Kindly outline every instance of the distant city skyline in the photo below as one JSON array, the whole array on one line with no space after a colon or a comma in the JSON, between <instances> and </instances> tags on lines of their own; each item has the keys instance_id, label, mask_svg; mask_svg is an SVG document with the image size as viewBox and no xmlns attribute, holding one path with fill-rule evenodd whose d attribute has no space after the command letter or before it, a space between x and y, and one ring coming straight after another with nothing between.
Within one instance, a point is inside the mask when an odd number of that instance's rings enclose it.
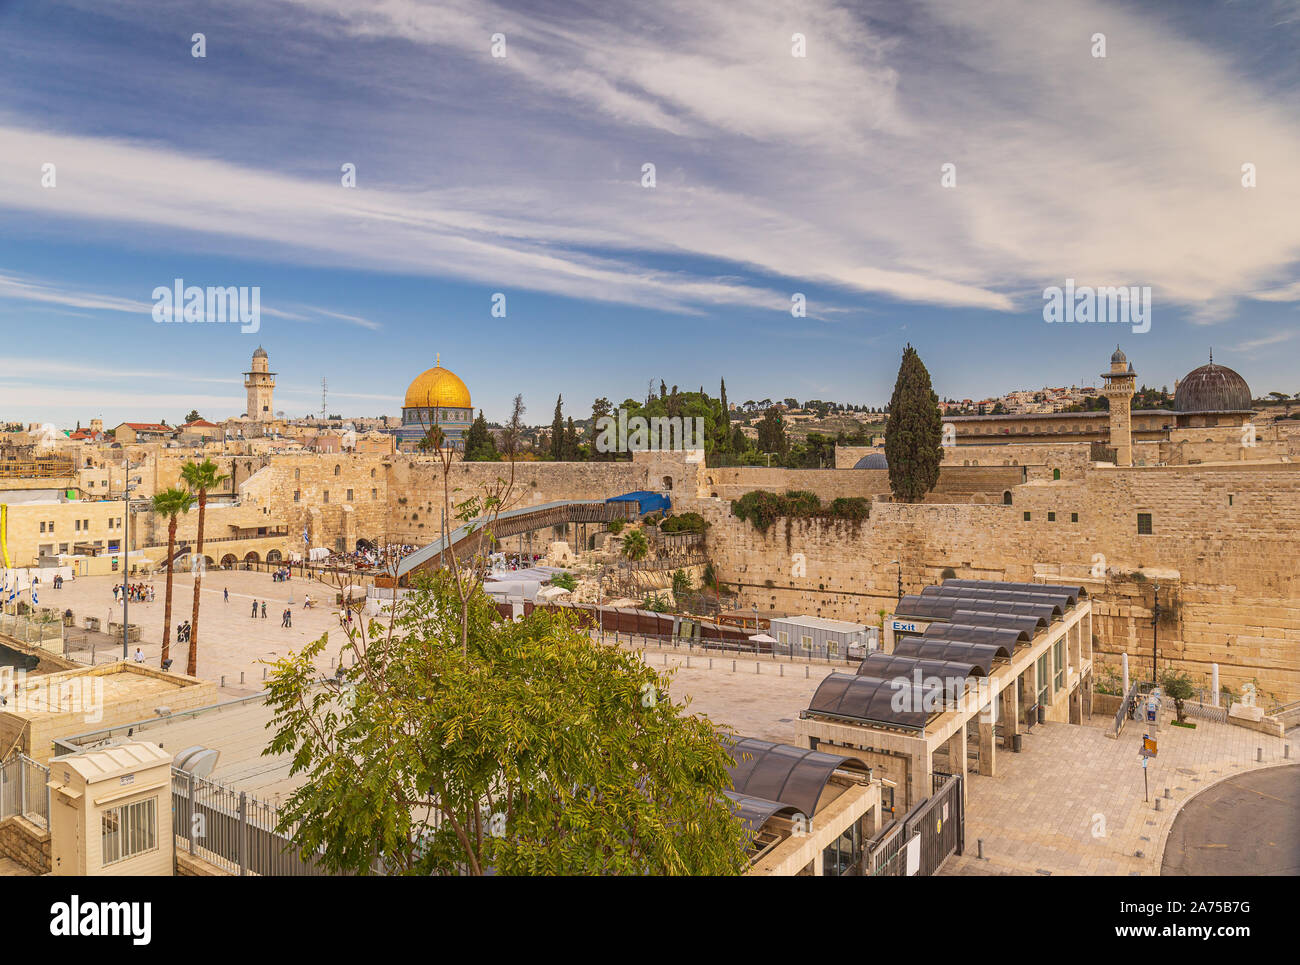
<instances>
[{"instance_id":1,"label":"distant city skyline","mask_svg":"<svg viewBox=\"0 0 1300 965\"><path fill-rule=\"evenodd\" d=\"M1247 4L1005 2L980 4L809 1L796 11L774 2L566 5L395 1L373 10L337 0L0 4L0 77L9 93L0 115L0 306L6 364L0 379L0 420L57 423L173 420L193 409L216 421L244 411L244 367L260 342L278 371L274 406L293 418L320 412L320 379L328 379L331 413L397 416L406 386L440 354L490 420L501 421L522 392L531 424L546 424L558 394L578 419L595 398L642 397L647 380L716 393L723 377L732 401L780 395L883 407L906 343L918 348L940 397L981 399L1033 385L1093 384L1119 341L1144 385L1165 387L1214 356L1243 375L1256 395L1300 391L1300 170L1300 7L1292 0ZM1043 321L1044 291L1068 284L1151 288L1151 328ZM152 292L174 283L260 289L260 327L155 322ZM505 318L492 315L495 294L505 295Z\"/></svg>"}]
</instances>

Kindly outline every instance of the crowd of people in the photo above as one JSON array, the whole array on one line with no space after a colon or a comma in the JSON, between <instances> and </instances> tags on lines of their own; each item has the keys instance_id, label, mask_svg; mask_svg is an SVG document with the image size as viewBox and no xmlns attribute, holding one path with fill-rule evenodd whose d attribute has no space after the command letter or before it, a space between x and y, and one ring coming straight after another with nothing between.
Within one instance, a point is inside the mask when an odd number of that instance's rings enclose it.
<instances>
[{"instance_id":1,"label":"crowd of people","mask_svg":"<svg viewBox=\"0 0 1300 965\"><path fill-rule=\"evenodd\" d=\"M280 569L278 569L272 572L273 582L288 582L291 578L291 570L288 566Z\"/></svg>"},{"instance_id":2,"label":"crowd of people","mask_svg":"<svg viewBox=\"0 0 1300 965\"><path fill-rule=\"evenodd\" d=\"M127 584L126 588L127 594L127 601L133 603L154 603L154 588L152 584L138 583L140 584ZM113 588L114 602L119 604L122 600L123 586L115 584ZM62 577L55 577L55 589L60 588L62 584Z\"/></svg>"},{"instance_id":3,"label":"crowd of people","mask_svg":"<svg viewBox=\"0 0 1300 965\"><path fill-rule=\"evenodd\" d=\"M513 571L530 568L544 558L541 554L530 554L517 553L513 554L494 554L492 561L492 568L494 572Z\"/></svg>"},{"instance_id":4,"label":"crowd of people","mask_svg":"<svg viewBox=\"0 0 1300 965\"><path fill-rule=\"evenodd\" d=\"M325 562L331 566L356 568L360 569L387 568L415 550L414 545L393 543L369 549L358 549L350 552L332 553Z\"/></svg>"}]
</instances>

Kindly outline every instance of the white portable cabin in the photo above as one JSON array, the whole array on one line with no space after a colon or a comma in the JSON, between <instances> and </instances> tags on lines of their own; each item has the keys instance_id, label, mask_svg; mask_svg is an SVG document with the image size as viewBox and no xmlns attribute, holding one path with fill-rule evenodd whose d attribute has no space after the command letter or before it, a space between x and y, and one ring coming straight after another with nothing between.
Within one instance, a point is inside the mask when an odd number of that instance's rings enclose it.
<instances>
[{"instance_id":1,"label":"white portable cabin","mask_svg":"<svg viewBox=\"0 0 1300 965\"><path fill-rule=\"evenodd\" d=\"M119 875L173 875L172 791L171 784L172 755L153 743L132 741L50 760L51 873L58 876Z\"/></svg>"}]
</instances>

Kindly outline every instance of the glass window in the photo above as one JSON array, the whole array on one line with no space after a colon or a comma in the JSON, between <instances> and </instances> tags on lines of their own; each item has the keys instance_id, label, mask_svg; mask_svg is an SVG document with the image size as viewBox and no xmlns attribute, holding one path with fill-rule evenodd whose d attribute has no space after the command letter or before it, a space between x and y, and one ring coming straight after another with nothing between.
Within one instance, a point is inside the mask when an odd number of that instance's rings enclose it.
<instances>
[{"instance_id":1,"label":"glass window","mask_svg":"<svg viewBox=\"0 0 1300 965\"><path fill-rule=\"evenodd\" d=\"M1055 689L1059 690L1064 687L1064 675L1065 671L1064 658L1064 639L1057 641L1053 649L1053 661L1055 673Z\"/></svg>"},{"instance_id":2,"label":"glass window","mask_svg":"<svg viewBox=\"0 0 1300 965\"><path fill-rule=\"evenodd\" d=\"M1137 533L1143 535L1148 535L1152 534L1152 514L1148 513L1139 513L1137 516Z\"/></svg>"},{"instance_id":3,"label":"glass window","mask_svg":"<svg viewBox=\"0 0 1300 965\"><path fill-rule=\"evenodd\" d=\"M103 864L108 865L136 855L155 850L157 846L157 797L107 810L101 814L101 855Z\"/></svg>"},{"instance_id":4,"label":"glass window","mask_svg":"<svg viewBox=\"0 0 1300 965\"><path fill-rule=\"evenodd\" d=\"M804 650L810 652L813 648L813 637L810 635L801 635L801 645Z\"/></svg>"}]
</instances>

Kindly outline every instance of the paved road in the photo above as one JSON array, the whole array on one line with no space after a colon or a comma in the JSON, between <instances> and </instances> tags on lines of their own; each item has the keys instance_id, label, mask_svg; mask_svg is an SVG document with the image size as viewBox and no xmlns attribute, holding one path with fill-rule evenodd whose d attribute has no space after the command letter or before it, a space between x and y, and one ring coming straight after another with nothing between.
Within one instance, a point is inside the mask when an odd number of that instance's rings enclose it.
<instances>
[{"instance_id":1,"label":"paved road","mask_svg":"<svg viewBox=\"0 0 1300 965\"><path fill-rule=\"evenodd\" d=\"M1170 875L1213 876L1300 875L1300 764L1240 774L1214 785L1189 802L1178 815L1167 839L1161 874Z\"/></svg>"}]
</instances>

